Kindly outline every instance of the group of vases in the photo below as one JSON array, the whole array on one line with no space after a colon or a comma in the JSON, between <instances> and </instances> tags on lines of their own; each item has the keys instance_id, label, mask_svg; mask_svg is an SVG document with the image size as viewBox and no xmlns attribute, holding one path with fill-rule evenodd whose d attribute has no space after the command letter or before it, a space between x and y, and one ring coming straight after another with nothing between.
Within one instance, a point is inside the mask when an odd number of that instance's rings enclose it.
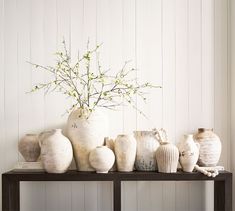
<instances>
[{"instance_id":1,"label":"group of vases","mask_svg":"<svg viewBox=\"0 0 235 211\"><path fill-rule=\"evenodd\" d=\"M189 172L193 171L194 167L197 163L202 166L215 166L219 161L221 150L221 143L219 138L212 130L200 129L196 135L185 135L177 146L169 142L167 138L157 130L149 131L134 131L134 135L118 135L115 140L104 138L107 133L107 121L102 113L92 112L82 109L77 109L69 115L67 125L66 136L61 133L63 132L59 129L44 132L38 135L26 135L19 143L19 150L24 157L26 161L36 161L40 154L42 163L46 171L52 173L62 173L66 171L70 165L74 156L78 171L95 171L98 173L106 173L110 170L127 171L133 171L134 167L138 171L153 171L157 170L161 172L169 173L177 171L179 161L184 171Z\"/></svg>"}]
</instances>

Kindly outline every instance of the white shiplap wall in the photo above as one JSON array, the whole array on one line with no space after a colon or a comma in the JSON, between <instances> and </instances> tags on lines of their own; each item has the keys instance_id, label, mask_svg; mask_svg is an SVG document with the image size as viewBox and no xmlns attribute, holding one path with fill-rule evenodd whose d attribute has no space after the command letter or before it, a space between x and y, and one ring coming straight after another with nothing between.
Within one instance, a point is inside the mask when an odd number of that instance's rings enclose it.
<instances>
[{"instance_id":1,"label":"white shiplap wall","mask_svg":"<svg viewBox=\"0 0 235 211\"><path fill-rule=\"evenodd\" d=\"M17 150L17 144L19 137L28 132L38 132L44 129L59 127L65 123L67 116L61 116L69 103L57 93L46 96L41 92L32 95L26 94L35 83L48 80L49 76L42 72L35 71L24 61L31 61L44 64L53 64L53 53L60 47L61 39L65 38L70 49L72 58L76 58L78 48L83 51L88 37L93 44L103 42L102 60L105 67L119 68L125 60L132 59L132 63L139 69L137 76L139 80L152 82L163 86L163 90L155 90L150 93L148 103L144 104L137 99L136 104L148 115L149 119L145 119L136 112L126 107L115 113L109 112L111 125L110 136L115 136L119 133L128 132L137 129L148 129L164 127L168 131L171 141L177 144L182 134L194 132L198 127L214 127L216 132L220 135L223 142L223 150L221 162L225 167L229 167L229 112L228 96L229 92L228 57L228 20L227 16L228 6L228 0L75 0L0 0L0 143L0 168L2 172L12 167L15 162L22 159ZM112 185L108 182L70 182L32 183L22 183L21 194L21 209L25 211L73 211L77 210L86 211L107 211L112 209ZM123 186L122 205L124 211L151 211L156 210L163 211L193 211L212 210L213 204L212 184L197 182L124 182Z\"/></svg>"}]
</instances>

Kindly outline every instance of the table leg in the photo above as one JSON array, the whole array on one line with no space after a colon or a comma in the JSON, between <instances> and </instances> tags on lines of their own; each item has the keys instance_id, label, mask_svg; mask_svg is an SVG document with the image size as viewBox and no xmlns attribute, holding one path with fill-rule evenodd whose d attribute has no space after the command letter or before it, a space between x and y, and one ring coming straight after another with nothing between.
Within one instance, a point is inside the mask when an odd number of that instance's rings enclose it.
<instances>
[{"instance_id":1,"label":"table leg","mask_svg":"<svg viewBox=\"0 0 235 211\"><path fill-rule=\"evenodd\" d=\"M113 183L113 203L114 205L113 204L114 211L121 211L121 181L119 180L114 180Z\"/></svg>"},{"instance_id":2,"label":"table leg","mask_svg":"<svg viewBox=\"0 0 235 211\"><path fill-rule=\"evenodd\" d=\"M2 211L18 211L20 210L19 187L19 181L16 181L11 179L5 175L2 175Z\"/></svg>"},{"instance_id":3,"label":"table leg","mask_svg":"<svg viewBox=\"0 0 235 211\"><path fill-rule=\"evenodd\" d=\"M230 175L228 176L227 176L225 180L221 181L215 181L214 184L214 211L232 211L232 176Z\"/></svg>"}]
</instances>

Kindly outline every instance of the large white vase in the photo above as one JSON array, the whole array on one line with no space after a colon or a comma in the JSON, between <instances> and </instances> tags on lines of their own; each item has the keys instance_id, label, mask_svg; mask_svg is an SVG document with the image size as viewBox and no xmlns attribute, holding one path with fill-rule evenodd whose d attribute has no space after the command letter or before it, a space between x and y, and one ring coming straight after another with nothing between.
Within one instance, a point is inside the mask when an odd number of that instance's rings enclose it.
<instances>
[{"instance_id":1,"label":"large white vase","mask_svg":"<svg viewBox=\"0 0 235 211\"><path fill-rule=\"evenodd\" d=\"M77 167L77 170L82 171L95 171L95 169L90 165L89 160L89 153L98 146L102 146L104 143L104 139L107 135L108 123L107 119L104 113L100 111L96 111L90 112L86 109L79 108L71 112L68 119L67 124L67 135L71 142L73 147L74 155Z\"/></svg>"},{"instance_id":2,"label":"large white vase","mask_svg":"<svg viewBox=\"0 0 235 211\"><path fill-rule=\"evenodd\" d=\"M43 166L47 172L52 173L64 173L69 167L72 161L73 155L72 146L68 138L63 135L61 129L57 129L55 130L47 131L40 134L39 137L39 143L41 147L41 158Z\"/></svg>"},{"instance_id":3,"label":"large white vase","mask_svg":"<svg viewBox=\"0 0 235 211\"><path fill-rule=\"evenodd\" d=\"M198 160L199 156L199 144L195 143L192 134L188 134L190 135L184 135L184 139L181 140L178 145L180 156L179 160L182 167L183 171L188 172L192 172Z\"/></svg>"},{"instance_id":4,"label":"large white vase","mask_svg":"<svg viewBox=\"0 0 235 211\"><path fill-rule=\"evenodd\" d=\"M137 150L136 155L135 166L136 170L141 171L154 171L157 169L156 154L157 148L159 147L159 143L157 139L154 131L134 131L134 136L136 140L137 144Z\"/></svg>"}]
</instances>

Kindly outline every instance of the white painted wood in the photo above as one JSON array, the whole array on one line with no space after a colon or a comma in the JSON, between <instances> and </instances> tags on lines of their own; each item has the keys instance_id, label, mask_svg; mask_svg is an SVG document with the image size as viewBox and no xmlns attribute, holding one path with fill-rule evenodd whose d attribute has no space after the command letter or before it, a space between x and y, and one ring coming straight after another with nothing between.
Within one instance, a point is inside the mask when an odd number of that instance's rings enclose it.
<instances>
[{"instance_id":1,"label":"white painted wood","mask_svg":"<svg viewBox=\"0 0 235 211\"><path fill-rule=\"evenodd\" d=\"M188 50L188 57L189 81L188 79L189 87L189 132L195 132L202 123L202 79L202 29L201 22L202 24L202 10L201 12L202 4L202 0L189 0L188 9ZM190 183L189 188L190 188L189 199L189 211L203 210L204 206L204 185L200 181L196 183Z\"/></svg>"},{"instance_id":2,"label":"white painted wood","mask_svg":"<svg viewBox=\"0 0 235 211\"><path fill-rule=\"evenodd\" d=\"M181 0L177 2L176 7L175 40L175 72L176 76L175 81L175 97L176 101L175 102L176 106L175 110L176 110L175 121L176 127L175 125L176 135L176 144L183 138L183 134L187 134L189 131L189 91L188 86L189 86L188 82L189 78L188 59L188 0ZM176 206L175 210L180 211L185 211L189 210L189 203L188 199L189 189L189 182L176 182L175 192L176 194L175 206Z\"/></svg>"},{"instance_id":3,"label":"white painted wood","mask_svg":"<svg viewBox=\"0 0 235 211\"><path fill-rule=\"evenodd\" d=\"M229 17L230 27L230 41L229 43L230 47L229 51L230 63L230 69L231 77L230 79L231 87L230 86L231 91L231 134L230 132L231 138L230 142L231 144L230 152L231 156L230 158L231 164L231 171L234 172L235 170L235 155L234 157L235 144L234 140L235 134L235 129L234 131L235 125L235 82L234 84L235 78L235 38L234 40L235 32L235 2L234 0L230 0L229 3L229 11L230 19ZM235 197L233 193L233 202L235 199ZM234 184L235 179L233 176L233 184ZM235 186L233 185L233 191L235 190ZM235 208L232 209L235 210Z\"/></svg>"},{"instance_id":4,"label":"white painted wood","mask_svg":"<svg viewBox=\"0 0 235 211\"><path fill-rule=\"evenodd\" d=\"M214 88L214 80L209 80L214 77L214 24L210 24L214 22L214 0L207 0L202 2L201 9L201 21L202 27L201 25L202 34L201 32L202 40L202 47L201 51L202 65L202 79L201 77L202 85L202 126L208 128L214 128L214 95L215 97ZM213 196L214 186L212 182L205 182L205 202L204 209L208 211L213 210L214 206L214 198Z\"/></svg>"},{"instance_id":5,"label":"white painted wood","mask_svg":"<svg viewBox=\"0 0 235 211\"><path fill-rule=\"evenodd\" d=\"M1 172L11 167L17 160L22 158L17 151L18 137L27 132L38 132L42 130L63 126L66 122L67 116L61 116L70 103L64 97L57 93L45 96L43 92L32 94L25 94L34 83L51 79L48 74L38 71L32 71L25 61L29 59L33 62L49 65L53 63L53 52L59 49L62 38L64 35L72 57L76 59L78 48L84 51L88 37L93 45L103 42L102 53L102 62L105 68L120 68L125 60L133 59L132 65L138 68L138 77L140 81L148 81L158 85L163 85L163 89L150 91L149 100L146 105L137 100L137 106L145 112L150 119L145 119L131 109L125 107L116 112L107 112L110 119L110 131L109 136L114 137L120 133L128 133L135 129L151 129L155 127L166 127L171 141L177 143L183 133L194 132L199 126L214 127L216 132L220 135L223 142L223 155L220 163L229 167L229 107L228 36L228 0L152 0L148 1L138 0L91 0L87 1L79 0L51 0L47 1L27 0L0 0L0 142L0 168ZM90 183L76 182L68 183L56 182L22 183L21 196L21 210L88 210L113 210L112 185L108 182L94 182ZM211 210L213 206L212 189L212 183L197 183L185 182L181 183L137 182L123 182L122 208L126 211L135 210L198 210Z\"/></svg>"},{"instance_id":6,"label":"white painted wood","mask_svg":"<svg viewBox=\"0 0 235 211\"><path fill-rule=\"evenodd\" d=\"M176 24L175 26L176 20L176 3L169 0L165 1L162 1L162 44L163 52L162 50L163 65L162 63L163 71L162 80L163 92L163 107L162 111L163 119L163 128L167 130L169 140L173 143L175 143L176 127L176 95L176 83L175 79L176 75L176 65L175 67L176 59ZM163 182L163 188L162 192L163 196L163 206L162 210L175 210L175 182Z\"/></svg>"},{"instance_id":7,"label":"white painted wood","mask_svg":"<svg viewBox=\"0 0 235 211\"><path fill-rule=\"evenodd\" d=\"M223 1L215 0L215 18L214 22L215 22L214 30L215 32L214 36L215 44L214 42L215 56L214 72L215 76L214 83L215 96L214 111L215 111L214 115L215 123L214 122L215 131L220 137L223 145L222 150L222 155L220 161L220 163L227 167L229 166L227 155L229 152L229 148L227 140L228 140L228 81L228 57L227 53L228 49L228 42L227 38L228 36L227 32L228 28L227 15L228 8L227 1ZM219 51L224 53L221 56L219 53Z\"/></svg>"},{"instance_id":8,"label":"white painted wood","mask_svg":"<svg viewBox=\"0 0 235 211\"><path fill-rule=\"evenodd\" d=\"M4 99L5 87L4 89L5 84L5 80L4 64L4 27L5 17L4 4L4 0L1 0L0 3L0 172L2 172L5 170L4 157L4 153L5 133L5 113L4 115L5 109L5 104ZM2 193L0 193L0 207L2 203ZM1 182L1 177L0 179L0 184Z\"/></svg>"}]
</instances>

